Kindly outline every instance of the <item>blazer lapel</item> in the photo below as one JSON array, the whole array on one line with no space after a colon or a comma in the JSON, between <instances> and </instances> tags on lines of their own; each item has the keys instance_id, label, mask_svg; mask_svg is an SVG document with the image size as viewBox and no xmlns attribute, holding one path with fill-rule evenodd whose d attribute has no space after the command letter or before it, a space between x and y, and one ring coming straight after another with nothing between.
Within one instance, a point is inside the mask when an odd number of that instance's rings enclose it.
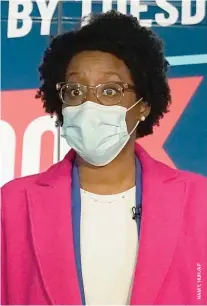
<instances>
[{"instance_id":1,"label":"blazer lapel","mask_svg":"<svg viewBox=\"0 0 207 306\"><path fill-rule=\"evenodd\" d=\"M72 165L71 160L75 152L70 152L64 160L51 168L46 172L41 175L36 185L27 190L28 204L30 219L30 223L36 258L38 262L40 272L46 292L51 304L58 305L65 304L81 304L81 299L75 262L72 225L71 200L71 171Z\"/></svg>"},{"instance_id":2,"label":"blazer lapel","mask_svg":"<svg viewBox=\"0 0 207 306\"><path fill-rule=\"evenodd\" d=\"M178 238L183 209L185 189L185 184L181 181L175 180L176 172L162 165L151 158L141 147L137 145L136 150L142 164L143 198L142 215L138 256L131 299L131 304L154 304L172 260Z\"/></svg>"}]
</instances>

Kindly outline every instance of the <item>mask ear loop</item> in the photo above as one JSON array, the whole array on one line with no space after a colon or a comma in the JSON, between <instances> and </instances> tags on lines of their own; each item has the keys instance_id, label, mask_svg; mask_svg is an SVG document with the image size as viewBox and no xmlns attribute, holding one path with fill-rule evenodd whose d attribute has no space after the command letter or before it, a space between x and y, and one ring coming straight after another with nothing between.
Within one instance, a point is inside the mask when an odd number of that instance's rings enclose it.
<instances>
[{"instance_id":1,"label":"mask ear loop","mask_svg":"<svg viewBox=\"0 0 207 306\"><path fill-rule=\"evenodd\" d=\"M131 132L130 131L129 135L130 137L135 130L140 122L140 120L138 120ZM130 110L135 106L141 101L143 100L143 97L141 98L136 102L128 109L126 110L129 111Z\"/></svg>"},{"instance_id":2,"label":"mask ear loop","mask_svg":"<svg viewBox=\"0 0 207 306\"><path fill-rule=\"evenodd\" d=\"M140 102L143 100L143 97L141 98L137 101L129 108L128 107L127 112L130 110Z\"/></svg>"},{"instance_id":3,"label":"mask ear loop","mask_svg":"<svg viewBox=\"0 0 207 306\"><path fill-rule=\"evenodd\" d=\"M138 120L135 126L129 134L130 137L135 130L140 122L140 120Z\"/></svg>"}]
</instances>

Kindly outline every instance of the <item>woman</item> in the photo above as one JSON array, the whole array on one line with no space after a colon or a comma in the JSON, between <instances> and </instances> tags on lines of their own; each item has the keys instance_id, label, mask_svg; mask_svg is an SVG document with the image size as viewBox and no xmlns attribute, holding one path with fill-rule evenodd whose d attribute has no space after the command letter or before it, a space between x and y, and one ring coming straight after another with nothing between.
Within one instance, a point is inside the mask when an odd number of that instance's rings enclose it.
<instances>
[{"instance_id":1,"label":"woman","mask_svg":"<svg viewBox=\"0 0 207 306\"><path fill-rule=\"evenodd\" d=\"M207 253L207 183L204 177L186 172L172 169L150 157L135 140L153 132L153 128L168 110L171 99L167 78L167 62L164 57L161 42L152 31L140 26L136 18L111 11L104 14L91 16L88 24L78 30L69 32L55 38L46 52L40 70L42 84L38 93L43 103L46 112L57 115L58 124L62 125L62 135L72 149L63 160L43 173L15 180L4 186L2 199L3 205L3 253L2 286L3 304L51 304L55 305L84 304L121 304L207 304L207 267L206 263Z\"/></svg>"}]
</instances>

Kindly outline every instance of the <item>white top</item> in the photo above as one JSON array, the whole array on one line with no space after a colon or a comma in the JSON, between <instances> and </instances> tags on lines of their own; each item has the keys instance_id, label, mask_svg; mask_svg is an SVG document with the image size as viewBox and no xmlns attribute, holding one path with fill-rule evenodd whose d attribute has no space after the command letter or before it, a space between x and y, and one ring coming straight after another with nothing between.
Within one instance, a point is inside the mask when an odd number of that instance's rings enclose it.
<instances>
[{"instance_id":1,"label":"white top","mask_svg":"<svg viewBox=\"0 0 207 306\"><path fill-rule=\"evenodd\" d=\"M81 254L82 272L86 305L126 305L130 303L131 287L133 280L134 271L136 260L136 256L138 248L138 239L137 224L132 218L132 207L135 206L135 195L136 187L135 187L123 193L112 195L98 195L81 190L81 235L80 239L81 243Z\"/></svg>"}]
</instances>

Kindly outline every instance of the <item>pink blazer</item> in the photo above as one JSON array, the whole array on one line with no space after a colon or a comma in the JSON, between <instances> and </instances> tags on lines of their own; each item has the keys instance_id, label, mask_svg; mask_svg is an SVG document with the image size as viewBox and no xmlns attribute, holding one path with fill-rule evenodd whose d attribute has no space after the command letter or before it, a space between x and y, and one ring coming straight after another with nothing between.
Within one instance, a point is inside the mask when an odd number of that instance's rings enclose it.
<instances>
[{"instance_id":1,"label":"pink blazer","mask_svg":"<svg viewBox=\"0 0 207 306\"><path fill-rule=\"evenodd\" d=\"M73 244L71 212L71 169L75 151L71 150L62 161L54 165L50 169L43 173L14 180L3 187L2 198L2 304L9 304L38 305L42 304L63 305L81 305L81 298L76 269ZM150 157L140 146L136 144L136 152L141 162L143 170L143 208L139 249L131 300L131 304L151 304L202 305L207 304L207 178L187 172L172 169Z\"/></svg>"}]
</instances>

